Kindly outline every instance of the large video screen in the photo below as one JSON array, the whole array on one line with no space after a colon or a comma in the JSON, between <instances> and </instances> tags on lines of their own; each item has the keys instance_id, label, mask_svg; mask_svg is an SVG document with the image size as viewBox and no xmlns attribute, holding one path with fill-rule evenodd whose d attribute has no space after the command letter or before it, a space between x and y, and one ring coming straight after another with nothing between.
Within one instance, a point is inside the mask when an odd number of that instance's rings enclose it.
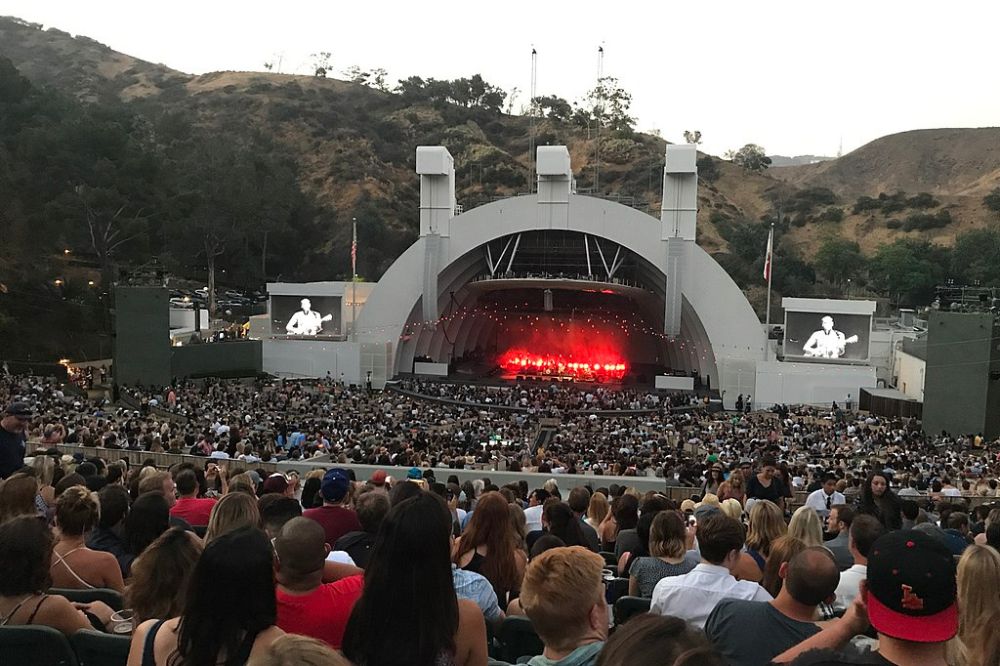
<instances>
[{"instance_id":1,"label":"large video screen","mask_svg":"<svg viewBox=\"0 0 1000 666\"><path fill-rule=\"evenodd\" d=\"M869 360L869 345L871 326L871 316L860 314L827 314L819 312L786 312L784 339L784 355L786 359L828 362L860 363Z\"/></svg>"},{"instance_id":2,"label":"large video screen","mask_svg":"<svg viewBox=\"0 0 1000 666\"><path fill-rule=\"evenodd\" d=\"M319 335L336 335L341 333L341 296L271 296L271 313L272 334L311 337Z\"/></svg>"}]
</instances>

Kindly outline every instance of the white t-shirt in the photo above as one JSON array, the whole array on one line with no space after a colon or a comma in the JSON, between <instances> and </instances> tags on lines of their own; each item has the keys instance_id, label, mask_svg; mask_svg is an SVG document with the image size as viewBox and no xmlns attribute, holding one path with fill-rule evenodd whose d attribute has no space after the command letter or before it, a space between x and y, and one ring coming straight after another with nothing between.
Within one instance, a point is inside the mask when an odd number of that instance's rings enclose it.
<instances>
[{"instance_id":1,"label":"white t-shirt","mask_svg":"<svg viewBox=\"0 0 1000 666\"><path fill-rule=\"evenodd\" d=\"M543 505L539 505L532 507L528 507L524 511L526 522L526 531L529 532L542 530L541 518L543 509Z\"/></svg>"}]
</instances>

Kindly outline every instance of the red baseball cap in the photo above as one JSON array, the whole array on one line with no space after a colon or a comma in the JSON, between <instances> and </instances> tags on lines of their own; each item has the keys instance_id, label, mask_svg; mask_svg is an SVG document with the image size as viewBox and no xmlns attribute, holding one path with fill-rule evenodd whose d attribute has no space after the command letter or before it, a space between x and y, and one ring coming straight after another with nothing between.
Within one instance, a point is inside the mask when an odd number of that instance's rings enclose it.
<instances>
[{"instance_id":1,"label":"red baseball cap","mask_svg":"<svg viewBox=\"0 0 1000 666\"><path fill-rule=\"evenodd\" d=\"M875 542L869 555L867 569L867 605L870 622L878 632L897 639L921 643L935 643L950 640L958 632L958 622L956 568L953 555L946 545L934 537L916 530L897 530L884 535Z\"/></svg>"},{"instance_id":2,"label":"red baseball cap","mask_svg":"<svg viewBox=\"0 0 1000 666\"><path fill-rule=\"evenodd\" d=\"M387 476L386 472L382 470L377 470L371 475L370 481L373 485L377 486L381 486L385 484Z\"/></svg>"}]
</instances>

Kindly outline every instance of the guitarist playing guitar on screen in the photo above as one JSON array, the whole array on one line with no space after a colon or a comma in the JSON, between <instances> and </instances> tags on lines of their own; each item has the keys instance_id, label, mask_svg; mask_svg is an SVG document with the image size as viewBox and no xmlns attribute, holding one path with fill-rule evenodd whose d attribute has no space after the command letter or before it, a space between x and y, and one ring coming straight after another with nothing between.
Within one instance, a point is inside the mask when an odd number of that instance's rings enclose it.
<instances>
[{"instance_id":1,"label":"guitarist playing guitar on screen","mask_svg":"<svg viewBox=\"0 0 1000 666\"><path fill-rule=\"evenodd\" d=\"M822 329L814 332L803 347L804 356L814 358L841 358L846 351L846 345L858 343L858 335L847 337L841 332L833 329L834 321L832 317L828 315L821 319Z\"/></svg>"},{"instance_id":2,"label":"guitarist playing guitar on screen","mask_svg":"<svg viewBox=\"0 0 1000 666\"><path fill-rule=\"evenodd\" d=\"M287 332L292 335L298 335L315 336L322 332L322 324L332 320L332 313L322 317L318 312L312 311L311 306L311 301L306 298L301 300L301 310L293 315L285 327Z\"/></svg>"}]
</instances>

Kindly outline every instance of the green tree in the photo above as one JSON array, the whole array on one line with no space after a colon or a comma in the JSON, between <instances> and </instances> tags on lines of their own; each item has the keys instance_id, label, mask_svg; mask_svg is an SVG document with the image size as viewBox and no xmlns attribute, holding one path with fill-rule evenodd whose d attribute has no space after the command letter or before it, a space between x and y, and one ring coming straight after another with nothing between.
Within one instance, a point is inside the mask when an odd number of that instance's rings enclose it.
<instances>
[{"instance_id":1,"label":"green tree","mask_svg":"<svg viewBox=\"0 0 1000 666\"><path fill-rule=\"evenodd\" d=\"M1000 285L1000 231L994 228L988 229L976 229L960 234L956 238L951 257L952 275L966 284L978 282L984 285Z\"/></svg>"},{"instance_id":2,"label":"green tree","mask_svg":"<svg viewBox=\"0 0 1000 666\"><path fill-rule=\"evenodd\" d=\"M596 86L588 93L587 98L590 104L590 114L603 126L622 133L631 134L636 119L628 114L632 99L631 94L624 90L615 77L602 77L598 81Z\"/></svg>"},{"instance_id":3,"label":"green tree","mask_svg":"<svg viewBox=\"0 0 1000 666\"><path fill-rule=\"evenodd\" d=\"M697 145L701 143L702 139L702 135L701 131L697 130L693 131L685 130L683 134L685 139L686 143L691 144Z\"/></svg>"},{"instance_id":4,"label":"green tree","mask_svg":"<svg viewBox=\"0 0 1000 666\"><path fill-rule=\"evenodd\" d=\"M558 96L551 95L547 96L540 96L535 98L533 106L543 113L549 118L563 122L569 121L573 111L572 107L568 101Z\"/></svg>"},{"instance_id":5,"label":"green tree","mask_svg":"<svg viewBox=\"0 0 1000 666\"><path fill-rule=\"evenodd\" d=\"M907 238L901 238L890 244L881 246L869 260L869 272L873 286L887 294L895 305L923 305L930 302L935 286L941 283L946 276L950 260L949 249L928 242Z\"/></svg>"},{"instance_id":6,"label":"green tree","mask_svg":"<svg viewBox=\"0 0 1000 666\"><path fill-rule=\"evenodd\" d=\"M848 279L855 279L863 268L865 264L865 259L860 250L858 243L834 235L823 242L815 254L814 265L817 271L826 279L835 285L840 286L846 285Z\"/></svg>"},{"instance_id":7,"label":"green tree","mask_svg":"<svg viewBox=\"0 0 1000 666\"><path fill-rule=\"evenodd\" d=\"M731 150L726 153L726 158L731 160L735 164L741 167L745 172L752 173L758 173L762 172L770 166L771 160L766 154L763 148L756 144L751 143L744 146L738 150Z\"/></svg>"},{"instance_id":8,"label":"green tree","mask_svg":"<svg viewBox=\"0 0 1000 666\"><path fill-rule=\"evenodd\" d=\"M320 52L311 54L312 62L312 67L315 77L321 78L325 78L332 68L331 60L332 56L332 52Z\"/></svg>"}]
</instances>

